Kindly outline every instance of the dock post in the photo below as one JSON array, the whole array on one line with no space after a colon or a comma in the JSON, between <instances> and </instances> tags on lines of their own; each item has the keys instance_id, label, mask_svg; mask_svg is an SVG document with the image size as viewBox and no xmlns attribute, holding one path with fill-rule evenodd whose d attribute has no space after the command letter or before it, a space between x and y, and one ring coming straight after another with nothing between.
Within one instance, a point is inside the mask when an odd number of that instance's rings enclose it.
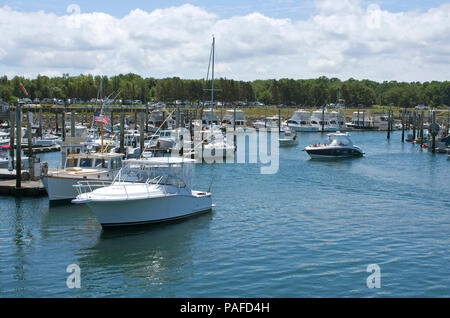
<instances>
[{"instance_id":1,"label":"dock post","mask_svg":"<svg viewBox=\"0 0 450 318\"><path fill-rule=\"evenodd\" d=\"M433 128L432 130L432 153L435 153L435 142L436 132ZM432 119L433 127L436 123L436 111L433 110L432 113Z\"/></svg>"},{"instance_id":2,"label":"dock post","mask_svg":"<svg viewBox=\"0 0 450 318\"><path fill-rule=\"evenodd\" d=\"M21 188L21 137L22 133L21 128L21 106L19 103L16 107L16 141L17 145L16 147L17 149L16 154L17 152L16 169L16 188L19 189Z\"/></svg>"},{"instance_id":3,"label":"dock post","mask_svg":"<svg viewBox=\"0 0 450 318\"><path fill-rule=\"evenodd\" d=\"M236 131L236 105L233 105L233 141L235 149L236 149L237 142Z\"/></svg>"},{"instance_id":4,"label":"dock post","mask_svg":"<svg viewBox=\"0 0 450 318\"><path fill-rule=\"evenodd\" d=\"M144 122L144 114L141 110L140 115L140 152L141 156L144 150L144 143L145 139L144 128L145 123Z\"/></svg>"},{"instance_id":5,"label":"dock post","mask_svg":"<svg viewBox=\"0 0 450 318\"><path fill-rule=\"evenodd\" d=\"M59 112L55 111L55 131L57 135L58 133L58 113Z\"/></svg>"},{"instance_id":6,"label":"dock post","mask_svg":"<svg viewBox=\"0 0 450 318\"><path fill-rule=\"evenodd\" d=\"M42 118L43 116L42 108L40 108L38 114L39 125L38 136L42 138L43 132Z\"/></svg>"},{"instance_id":7,"label":"dock post","mask_svg":"<svg viewBox=\"0 0 450 318\"><path fill-rule=\"evenodd\" d=\"M387 137L388 141L390 139L390 135L391 123L391 111L389 108L388 113L388 122Z\"/></svg>"},{"instance_id":8,"label":"dock post","mask_svg":"<svg viewBox=\"0 0 450 318\"><path fill-rule=\"evenodd\" d=\"M421 145L422 147L424 135L424 111L422 111L420 118L420 131Z\"/></svg>"},{"instance_id":9,"label":"dock post","mask_svg":"<svg viewBox=\"0 0 450 318\"><path fill-rule=\"evenodd\" d=\"M281 134L281 109L279 106L278 111L278 134ZM322 120L322 131L324 130L324 123ZM322 119L323 119L324 115L324 109L323 107L322 115Z\"/></svg>"},{"instance_id":10,"label":"dock post","mask_svg":"<svg viewBox=\"0 0 450 318\"><path fill-rule=\"evenodd\" d=\"M413 113L413 121L412 119L413 123L412 121L413 127L413 142L416 138L416 134L417 118L415 110Z\"/></svg>"},{"instance_id":11,"label":"dock post","mask_svg":"<svg viewBox=\"0 0 450 318\"><path fill-rule=\"evenodd\" d=\"M62 125L61 132L62 140L64 141L66 140L66 136L65 121L65 112L61 114L62 120Z\"/></svg>"},{"instance_id":12,"label":"dock post","mask_svg":"<svg viewBox=\"0 0 450 318\"><path fill-rule=\"evenodd\" d=\"M145 120L145 132L148 133L148 103L146 103L146 107Z\"/></svg>"},{"instance_id":13,"label":"dock post","mask_svg":"<svg viewBox=\"0 0 450 318\"><path fill-rule=\"evenodd\" d=\"M14 169L15 149L15 120L16 116L14 111L13 113L11 110L10 115L10 157L11 159L10 160L12 165L11 169L13 170Z\"/></svg>"},{"instance_id":14,"label":"dock post","mask_svg":"<svg viewBox=\"0 0 450 318\"><path fill-rule=\"evenodd\" d=\"M31 113L32 112L28 111L27 116L27 131L28 151L28 157L30 178L31 180L34 176L34 166L32 142L32 127L30 119L31 115Z\"/></svg>"},{"instance_id":15,"label":"dock post","mask_svg":"<svg viewBox=\"0 0 450 318\"><path fill-rule=\"evenodd\" d=\"M401 119L402 123L402 134L401 138L402 142L404 142L404 138L405 126L405 107L402 111Z\"/></svg>"},{"instance_id":16,"label":"dock post","mask_svg":"<svg viewBox=\"0 0 450 318\"><path fill-rule=\"evenodd\" d=\"M125 153L124 150L124 127L125 117L125 113L123 109L123 107L120 112L120 150L119 148L120 153Z\"/></svg>"},{"instance_id":17,"label":"dock post","mask_svg":"<svg viewBox=\"0 0 450 318\"><path fill-rule=\"evenodd\" d=\"M71 137L75 137L75 114L73 110L73 108L70 113L71 129Z\"/></svg>"}]
</instances>

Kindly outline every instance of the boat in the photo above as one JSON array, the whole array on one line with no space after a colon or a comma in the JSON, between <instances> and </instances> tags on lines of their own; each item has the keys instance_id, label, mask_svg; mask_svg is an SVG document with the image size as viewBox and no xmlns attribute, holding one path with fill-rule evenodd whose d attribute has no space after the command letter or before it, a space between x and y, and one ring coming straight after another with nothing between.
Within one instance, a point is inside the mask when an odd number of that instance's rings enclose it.
<instances>
[{"instance_id":1,"label":"boat","mask_svg":"<svg viewBox=\"0 0 450 318\"><path fill-rule=\"evenodd\" d=\"M73 153L66 156L63 168L47 172L42 178L42 182L47 192L50 201L65 200L69 200L75 198L77 194L76 189L73 187L78 181L83 180L99 181L103 184L110 183L117 174L122 166L122 160L123 154L109 153Z\"/></svg>"},{"instance_id":2,"label":"boat","mask_svg":"<svg viewBox=\"0 0 450 318\"><path fill-rule=\"evenodd\" d=\"M247 127L247 122L245 112L242 110L236 110L238 109L232 110L231 109L226 111L226 115L224 117L222 121L222 124L223 128L228 129L235 129L235 132L238 134L247 132L249 129L249 127Z\"/></svg>"},{"instance_id":3,"label":"boat","mask_svg":"<svg viewBox=\"0 0 450 318\"><path fill-rule=\"evenodd\" d=\"M351 139L349 138L350 134L348 133L342 133L339 131L337 132L328 134L328 139L327 143L323 144L315 144L305 147L304 149L308 154L312 158L339 158L360 157L364 155L363 151L359 147L354 145Z\"/></svg>"},{"instance_id":4,"label":"boat","mask_svg":"<svg viewBox=\"0 0 450 318\"><path fill-rule=\"evenodd\" d=\"M270 130L274 130L280 128L281 130L285 128L282 126L280 127L278 116L272 116L270 117L266 117L265 119L256 121L253 123L253 127L258 130L265 129Z\"/></svg>"},{"instance_id":5,"label":"boat","mask_svg":"<svg viewBox=\"0 0 450 318\"><path fill-rule=\"evenodd\" d=\"M281 147L287 147L294 146L298 145L298 138L296 134L291 134L293 133L289 130L285 130L284 133L284 137L278 139L280 148Z\"/></svg>"},{"instance_id":6,"label":"boat","mask_svg":"<svg viewBox=\"0 0 450 318\"><path fill-rule=\"evenodd\" d=\"M356 111L358 112L353 112L352 118L352 122L346 124L347 128L354 130L372 130L375 128L371 119L368 112Z\"/></svg>"},{"instance_id":7,"label":"boat","mask_svg":"<svg viewBox=\"0 0 450 318\"><path fill-rule=\"evenodd\" d=\"M10 149L10 145L0 145L0 168L5 169L16 169L16 160L14 160L14 166L12 166L12 162L10 162L10 157L9 153ZM22 154L21 159L21 168L24 169L28 169L29 167L29 157L26 156Z\"/></svg>"},{"instance_id":8,"label":"boat","mask_svg":"<svg viewBox=\"0 0 450 318\"><path fill-rule=\"evenodd\" d=\"M309 111L303 110L301 110L301 109L294 112L292 117L286 122L286 126L291 130L297 132L316 132L320 129L319 128L311 125L311 115Z\"/></svg>"},{"instance_id":9,"label":"boat","mask_svg":"<svg viewBox=\"0 0 450 318\"><path fill-rule=\"evenodd\" d=\"M96 216L103 228L145 224L175 220L211 211L213 207L211 193L191 190L191 171L194 160L177 157L165 157L161 158L133 159L127 160L112 184L90 191L91 188L96 186L95 182L80 181L75 187L79 193L73 203L80 204L87 204Z\"/></svg>"}]
</instances>

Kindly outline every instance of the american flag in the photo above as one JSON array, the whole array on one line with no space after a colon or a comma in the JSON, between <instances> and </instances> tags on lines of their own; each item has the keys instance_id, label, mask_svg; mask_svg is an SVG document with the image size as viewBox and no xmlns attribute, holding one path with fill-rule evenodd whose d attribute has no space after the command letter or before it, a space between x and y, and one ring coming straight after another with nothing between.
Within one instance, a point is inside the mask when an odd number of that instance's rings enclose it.
<instances>
[{"instance_id":1,"label":"american flag","mask_svg":"<svg viewBox=\"0 0 450 318\"><path fill-rule=\"evenodd\" d=\"M94 116L94 121L98 123L108 124L110 123L110 119L106 116L101 114L95 113Z\"/></svg>"}]
</instances>

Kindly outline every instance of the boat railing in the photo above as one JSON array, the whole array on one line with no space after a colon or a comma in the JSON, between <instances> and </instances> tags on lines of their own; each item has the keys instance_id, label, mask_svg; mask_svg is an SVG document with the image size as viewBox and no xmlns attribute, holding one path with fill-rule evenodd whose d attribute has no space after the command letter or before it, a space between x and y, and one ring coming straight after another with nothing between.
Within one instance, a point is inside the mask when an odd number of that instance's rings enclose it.
<instances>
[{"instance_id":1,"label":"boat railing","mask_svg":"<svg viewBox=\"0 0 450 318\"><path fill-rule=\"evenodd\" d=\"M112 184L112 181L104 180L93 181L89 180L81 180L83 181L78 181L77 184L73 185L73 186L77 191L79 195L86 193L91 192L96 189L103 187L106 187Z\"/></svg>"}]
</instances>

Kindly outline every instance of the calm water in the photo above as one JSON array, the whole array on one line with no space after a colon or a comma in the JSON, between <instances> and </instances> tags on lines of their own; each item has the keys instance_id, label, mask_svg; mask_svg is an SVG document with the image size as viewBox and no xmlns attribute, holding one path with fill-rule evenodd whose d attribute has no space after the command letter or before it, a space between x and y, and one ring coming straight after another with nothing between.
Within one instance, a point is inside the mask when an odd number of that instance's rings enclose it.
<instances>
[{"instance_id":1,"label":"calm water","mask_svg":"<svg viewBox=\"0 0 450 318\"><path fill-rule=\"evenodd\" d=\"M213 200L216 205L214 212L180 222L125 230L102 231L94 215L87 207L75 205L49 206L47 198L23 199L0 197L0 297L100 297L104 296L145 297L362 297L384 296L415 297L450 296L450 161L443 155L422 152L409 143L401 144L399 132L395 132L388 143L383 132L352 133L352 140L364 149L366 156L358 159L335 161L312 161L302 149L306 145L323 140L319 134L301 134L299 147L280 149L280 169L275 175L260 175L260 166L256 164L195 165L195 189L207 190L213 177ZM67 289L66 284L66 266L77 263L81 269L81 289ZM381 269L381 289L369 289L366 284L368 264L378 264ZM57 154L44 154L44 158L54 165L59 161Z\"/></svg>"}]
</instances>

